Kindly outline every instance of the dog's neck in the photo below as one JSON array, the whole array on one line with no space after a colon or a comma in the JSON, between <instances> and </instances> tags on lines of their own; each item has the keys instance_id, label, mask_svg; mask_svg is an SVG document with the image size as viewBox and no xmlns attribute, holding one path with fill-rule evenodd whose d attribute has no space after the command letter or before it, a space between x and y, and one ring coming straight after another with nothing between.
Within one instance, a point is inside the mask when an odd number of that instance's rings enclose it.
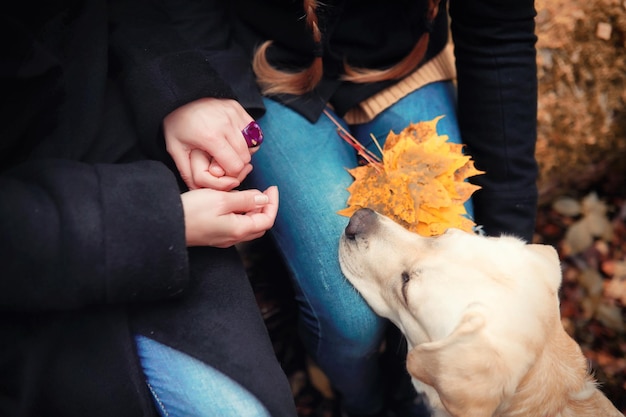
<instances>
[{"instance_id":1,"label":"dog's neck","mask_svg":"<svg viewBox=\"0 0 626 417\"><path fill-rule=\"evenodd\" d=\"M504 410L497 415L504 417L624 417L597 388L594 379L589 375L587 362L576 342L569 336L561 326L557 326L555 331L540 357L521 382L514 396Z\"/></svg>"}]
</instances>

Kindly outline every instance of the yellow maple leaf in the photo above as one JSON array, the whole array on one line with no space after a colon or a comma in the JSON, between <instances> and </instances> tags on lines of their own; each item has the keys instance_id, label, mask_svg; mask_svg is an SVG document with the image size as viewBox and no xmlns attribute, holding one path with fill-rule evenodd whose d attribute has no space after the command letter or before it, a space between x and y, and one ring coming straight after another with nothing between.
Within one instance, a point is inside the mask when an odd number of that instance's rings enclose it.
<instances>
[{"instance_id":1,"label":"yellow maple leaf","mask_svg":"<svg viewBox=\"0 0 626 417\"><path fill-rule=\"evenodd\" d=\"M367 207L386 215L410 230L425 236L439 235L452 227L470 232L475 225L467 216L464 204L479 187L466 181L469 177L484 173L476 169L470 157L463 154L463 145L448 142L448 136L437 134L436 125L443 115L430 121L411 124L398 134L390 132L382 150L382 162L374 162L348 170L355 180L348 188L350 194L346 207L337 213L350 217L357 209Z\"/></svg>"}]
</instances>

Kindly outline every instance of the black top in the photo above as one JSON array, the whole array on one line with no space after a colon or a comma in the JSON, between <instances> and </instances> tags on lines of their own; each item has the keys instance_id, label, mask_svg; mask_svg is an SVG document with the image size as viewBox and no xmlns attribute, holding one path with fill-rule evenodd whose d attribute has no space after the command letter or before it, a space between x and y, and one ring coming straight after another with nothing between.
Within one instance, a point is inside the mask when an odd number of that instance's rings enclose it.
<instances>
[{"instance_id":1,"label":"black top","mask_svg":"<svg viewBox=\"0 0 626 417\"><path fill-rule=\"evenodd\" d=\"M432 25L425 18L428 5L426 0L332 0L320 2L317 11L319 26L322 32L321 53L324 65L324 76L317 89L303 97L284 96L279 99L312 121L317 120L326 104L331 103L337 114L341 116L357 104L396 82L388 81L366 84L357 84L339 81L345 61L354 67L377 69L387 68L402 60L411 50L426 31L431 32L428 48L423 63L442 51L448 40L448 19L445 0L440 3L440 12ZM306 26L302 1L258 1L236 0L233 4L232 13L237 16L234 35L249 54L264 40L275 41L268 51L268 60L277 67L287 69L308 67L319 48L314 44L310 28Z\"/></svg>"}]
</instances>

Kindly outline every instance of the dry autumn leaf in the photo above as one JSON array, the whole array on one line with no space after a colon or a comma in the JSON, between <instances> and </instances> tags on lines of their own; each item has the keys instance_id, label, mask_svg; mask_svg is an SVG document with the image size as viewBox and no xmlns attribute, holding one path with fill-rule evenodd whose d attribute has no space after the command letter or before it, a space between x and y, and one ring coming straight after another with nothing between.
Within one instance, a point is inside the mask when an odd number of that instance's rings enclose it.
<instances>
[{"instance_id":1,"label":"dry autumn leaf","mask_svg":"<svg viewBox=\"0 0 626 417\"><path fill-rule=\"evenodd\" d=\"M355 180L348 189L350 193L347 203L348 207L338 212L342 215L350 216L359 208L370 208L388 216L408 229L425 236L439 235L449 228L453 227L470 232L475 225L466 215L464 204L479 187L466 181L469 177L483 173L474 167L473 161L462 152L463 146L448 142L448 136L437 134L436 125L442 116L429 121L411 124L398 134L389 133L382 151L382 162L372 161L368 164L348 170Z\"/></svg>"}]
</instances>

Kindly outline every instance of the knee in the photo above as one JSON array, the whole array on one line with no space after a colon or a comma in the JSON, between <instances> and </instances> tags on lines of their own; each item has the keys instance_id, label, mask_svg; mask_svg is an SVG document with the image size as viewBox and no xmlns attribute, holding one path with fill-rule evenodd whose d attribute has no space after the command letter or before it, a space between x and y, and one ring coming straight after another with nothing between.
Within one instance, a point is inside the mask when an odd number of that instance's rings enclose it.
<instances>
[{"instance_id":1,"label":"knee","mask_svg":"<svg viewBox=\"0 0 626 417\"><path fill-rule=\"evenodd\" d=\"M388 321L378 316L366 305L361 306L354 307L347 311L336 312L332 316L331 323L328 324L329 330L326 334L330 340L329 342L336 344L337 348L345 351L347 354L359 357L371 354L379 350L384 336Z\"/></svg>"}]
</instances>

